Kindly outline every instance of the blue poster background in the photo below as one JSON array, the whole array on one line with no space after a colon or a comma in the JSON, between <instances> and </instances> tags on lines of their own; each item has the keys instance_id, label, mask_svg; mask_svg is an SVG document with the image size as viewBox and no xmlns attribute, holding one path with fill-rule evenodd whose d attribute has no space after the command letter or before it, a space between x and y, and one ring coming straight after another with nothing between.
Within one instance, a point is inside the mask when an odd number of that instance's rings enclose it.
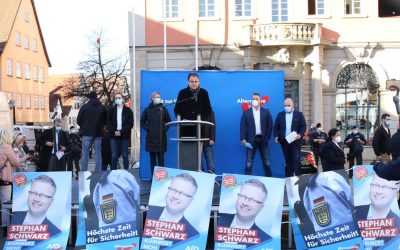
<instances>
[{"instance_id":1,"label":"blue poster background","mask_svg":"<svg viewBox=\"0 0 400 250\"><path fill-rule=\"evenodd\" d=\"M278 178L263 177L243 175L238 175L224 174L222 179L219 213L230 214L236 214L236 204L237 198L243 183L251 179L257 179L265 185L268 194L263 207L255 219L255 223L258 227L273 238L252 246L250 245L246 249L281 249L281 223L285 182L284 179ZM224 246L219 242L215 241L215 249L237 249L233 243L231 248ZM232 177L236 180L232 184ZM217 224L220 225L219 221ZM241 244L243 246L247 246L242 244Z\"/></svg>"},{"instance_id":2,"label":"blue poster background","mask_svg":"<svg viewBox=\"0 0 400 250\"><path fill-rule=\"evenodd\" d=\"M310 175L304 175L297 177L285 178L289 207L289 211L296 245L296 249L328 249L364 249L359 231L353 217L354 209L352 195L348 179L347 174L343 169L336 171L331 171ZM311 207L308 211L306 203ZM300 229L303 224L303 231ZM309 219L310 224L306 222Z\"/></svg>"},{"instance_id":3,"label":"blue poster background","mask_svg":"<svg viewBox=\"0 0 400 250\"><path fill-rule=\"evenodd\" d=\"M269 96L269 103L262 105L270 110L274 122L277 113L283 110L284 90L284 71L258 71L199 71L200 81L200 86L208 91L212 108L215 114L216 124L216 143L214 147L214 155L216 174L229 173L243 174L245 163L245 149L241 146L239 133L242 110L242 103L244 99L250 103L252 92L258 92L263 96ZM150 104L150 96L153 91L159 91L163 102L168 105L168 110L172 120L176 120L173 110L175 105L170 105L177 97L179 91L187 86L187 76L190 71L145 71L141 71L141 89L140 108L141 112ZM284 177L284 161L281 147L274 142L272 137L269 142L271 170L274 177ZM150 179L150 168L149 153L145 151L145 140L146 132L141 128L140 145L140 175L142 179ZM177 166L177 143L168 139L168 149L165 155L165 166ZM253 174L264 176L260 158L257 152L253 168ZM168 138L177 138L176 127L171 127L167 134Z\"/></svg>"},{"instance_id":4,"label":"blue poster background","mask_svg":"<svg viewBox=\"0 0 400 250\"><path fill-rule=\"evenodd\" d=\"M166 205L166 197L173 178L182 173L190 174L196 181L198 188L191 202L184 211L184 217L194 228L199 234L182 241L179 241L163 249L187 249L205 249L207 240L209 226L211 206L213 194L215 175L211 174L177 169L158 167L155 168L151 189L149 203L148 205L154 208L164 208ZM165 239L158 240L155 238L143 236L141 241L141 249L159 249L160 245L166 243L171 242L171 240ZM152 212L150 207L147 215ZM146 229L146 223L144 229L144 236ZM162 176L156 173L164 173Z\"/></svg>"},{"instance_id":5,"label":"blue poster background","mask_svg":"<svg viewBox=\"0 0 400 250\"><path fill-rule=\"evenodd\" d=\"M371 203L370 194L372 180L375 173L372 165L361 165L357 166L354 166L353 171L354 200L356 219L365 220L367 218L360 218L364 211L368 208ZM398 249L400 246L400 236L396 235L398 236L390 240L383 240L386 238L368 239L364 239L364 245L365 249L372 249L372 246L381 247L378 249ZM396 191L392 190L383 190L383 187L382 187L375 190L375 192L371 195L375 196L379 206L383 206L382 203L388 202L389 195L388 194ZM390 204L390 208L391 212L395 214L394 219L395 226L400 223L400 213L398 204L397 199L397 194L394 198ZM384 186L387 185L396 186L396 181L392 181L390 185L385 181L377 183ZM381 228L378 227L371 227L370 229L375 232ZM365 229L360 227L361 231ZM363 233L361 232L361 236Z\"/></svg>"},{"instance_id":6,"label":"blue poster background","mask_svg":"<svg viewBox=\"0 0 400 250\"><path fill-rule=\"evenodd\" d=\"M23 249L66 249L68 239L70 230L71 216L71 172L18 172L14 174L12 211L15 213L19 211L28 211L28 207L27 203L32 181L38 176L45 175L53 179L56 185L56 191L53 198L54 198L46 213L46 218L56 226L62 232L55 235L50 235L50 239L43 241L38 241L31 247L27 247ZM25 241L6 241L3 250L12 249L14 250L21 249ZM13 217L10 224L17 224L15 222L18 218ZM26 183L21 183L20 181L25 179Z\"/></svg>"}]
</instances>

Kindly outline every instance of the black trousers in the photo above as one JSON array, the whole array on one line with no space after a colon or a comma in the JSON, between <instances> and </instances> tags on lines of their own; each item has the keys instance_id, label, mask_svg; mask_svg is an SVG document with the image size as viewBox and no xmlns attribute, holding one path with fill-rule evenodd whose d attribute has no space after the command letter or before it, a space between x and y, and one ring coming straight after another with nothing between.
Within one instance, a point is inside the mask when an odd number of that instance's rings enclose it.
<instances>
[{"instance_id":1,"label":"black trousers","mask_svg":"<svg viewBox=\"0 0 400 250\"><path fill-rule=\"evenodd\" d=\"M151 174L153 174L155 165L156 166L164 166L164 152L150 152L150 158Z\"/></svg>"},{"instance_id":2,"label":"black trousers","mask_svg":"<svg viewBox=\"0 0 400 250\"><path fill-rule=\"evenodd\" d=\"M350 170L355 164L355 159L358 166L363 164L362 156L362 152L357 154L353 153L355 152L350 151L348 155L349 167ZM352 178L353 176L353 172L351 169L349 172L349 178Z\"/></svg>"},{"instance_id":3,"label":"black trousers","mask_svg":"<svg viewBox=\"0 0 400 250\"><path fill-rule=\"evenodd\" d=\"M80 170L79 162L80 158L80 157L79 153L71 153L67 155L67 167L68 171L74 172L73 171L73 165L75 165L77 175Z\"/></svg>"}]
</instances>

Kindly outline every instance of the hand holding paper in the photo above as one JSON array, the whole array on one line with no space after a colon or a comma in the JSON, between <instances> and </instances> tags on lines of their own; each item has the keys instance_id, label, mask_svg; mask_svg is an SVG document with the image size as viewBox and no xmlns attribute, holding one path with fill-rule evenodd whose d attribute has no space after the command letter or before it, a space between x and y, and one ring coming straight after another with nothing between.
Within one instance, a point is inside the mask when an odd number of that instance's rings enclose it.
<instances>
[{"instance_id":1,"label":"hand holding paper","mask_svg":"<svg viewBox=\"0 0 400 250\"><path fill-rule=\"evenodd\" d=\"M246 144L245 142L245 147L250 149L254 149L253 148L251 144L247 142Z\"/></svg>"},{"instance_id":2,"label":"hand holding paper","mask_svg":"<svg viewBox=\"0 0 400 250\"><path fill-rule=\"evenodd\" d=\"M298 139L297 138L298 135L296 131L294 131L292 132L288 135L285 137L285 138L289 144Z\"/></svg>"}]
</instances>

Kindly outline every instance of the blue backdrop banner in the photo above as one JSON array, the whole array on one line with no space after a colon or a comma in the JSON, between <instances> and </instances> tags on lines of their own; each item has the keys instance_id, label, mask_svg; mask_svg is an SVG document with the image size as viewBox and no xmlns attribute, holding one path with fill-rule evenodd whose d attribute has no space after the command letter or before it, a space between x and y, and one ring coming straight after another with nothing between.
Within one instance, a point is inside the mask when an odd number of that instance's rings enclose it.
<instances>
[{"instance_id":1,"label":"blue backdrop banner","mask_svg":"<svg viewBox=\"0 0 400 250\"><path fill-rule=\"evenodd\" d=\"M283 111L284 89L284 71L256 71L199 71L200 81L200 86L208 91L212 107L215 114L216 130L216 142L214 149L215 170L217 174L228 173L240 174L244 173L245 162L246 158L245 154L246 150L240 143L240 121L243 109L247 108L251 101L252 92L259 92L265 103L262 105L270 110L274 121L278 112ZM141 113L150 104L150 96L153 91L160 91L162 102L166 106L172 120L176 120L173 109L179 91L187 86L187 76L190 71L141 71L141 92L140 107ZM269 152L271 169L273 177L284 177L284 160L281 148L271 137L269 144ZM141 128L140 144L141 148L140 153L140 175L142 179L151 179L149 153L145 151L145 144L146 132ZM177 143L168 139L167 151L165 155L165 167L177 166ZM253 170L254 175L264 175L260 155L256 154ZM176 127L171 127L166 134L168 138L177 138Z\"/></svg>"}]
</instances>

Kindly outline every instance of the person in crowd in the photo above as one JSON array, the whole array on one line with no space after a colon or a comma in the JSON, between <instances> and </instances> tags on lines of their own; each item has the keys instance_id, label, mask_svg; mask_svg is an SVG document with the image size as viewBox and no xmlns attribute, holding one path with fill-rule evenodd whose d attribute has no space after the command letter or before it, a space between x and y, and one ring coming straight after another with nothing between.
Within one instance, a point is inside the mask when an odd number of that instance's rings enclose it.
<instances>
[{"instance_id":1,"label":"person in crowd","mask_svg":"<svg viewBox=\"0 0 400 250\"><path fill-rule=\"evenodd\" d=\"M271 177L272 175L269 164L268 147L268 141L271 136L273 125L272 117L270 111L266 108L261 107L261 97L259 93L256 92L252 94L252 108L245 110L242 114L240 124L240 136L241 144L246 147L246 152L245 175L252 175L252 169L255 155L258 149L260 154L262 161L264 171L266 177Z\"/></svg>"},{"instance_id":2,"label":"person in crowd","mask_svg":"<svg viewBox=\"0 0 400 250\"><path fill-rule=\"evenodd\" d=\"M374 135L372 144L374 152L378 161L382 161L386 163L390 161L391 159L390 141L391 137L390 127L391 123L391 116L386 113L381 115L381 124L377 130L376 130Z\"/></svg>"},{"instance_id":3,"label":"person in crowd","mask_svg":"<svg viewBox=\"0 0 400 250\"><path fill-rule=\"evenodd\" d=\"M167 150L167 138L166 133L169 127L164 125L172 120L171 119L168 110L163 105L161 101L161 96L159 92L155 91L150 96L151 103L143 110L141 117L141 126L146 132L146 144L145 149L150 155L150 159L151 175L154 171L154 166L165 166L164 158L164 154Z\"/></svg>"},{"instance_id":4,"label":"person in crowd","mask_svg":"<svg viewBox=\"0 0 400 250\"><path fill-rule=\"evenodd\" d=\"M302 139L306 131L306 122L303 113L294 109L294 101L290 98L286 98L284 101L284 111L279 113L276 118L274 126L274 132L275 142L281 145L285 160L286 165L285 169L285 173L286 177L293 176L293 172L297 176L301 174L300 152ZM291 136L294 135L294 140L289 142L286 138L287 136Z\"/></svg>"},{"instance_id":5,"label":"person in crowd","mask_svg":"<svg viewBox=\"0 0 400 250\"><path fill-rule=\"evenodd\" d=\"M5 128L0 128L0 167L2 175L0 179L0 202L3 203L11 200L12 186L12 181L13 183L12 176L13 168L20 166L20 159L14 151L12 147L13 135L10 127L9 129Z\"/></svg>"},{"instance_id":6,"label":"person in crowd","mask_svg":"<svg viewBox=\"0 0 400 250\"><path fill-rule=\"evenodd\" d=\"M343 150L340 144L341 142L341 137L340 132L337 128L333 128L329 130L327 142L322 146L321 153L323 162L322 167L323 165L323 172L327 171L344 169L344 165L346 161L345 155Z\"/></svg>"},{"instance_id":7,"label":"person in crowd","mask_svg":"<svg viewBox=\"0 0 400 250\"><path fill-rule=\"evenodd\" d=\"M110 141L110 134L107 129L106 130L102 138L101 145L102 166L101 170L108 170L109 167L111 170L112 162L111 144Z\"/></svg>"},{"instance_id":8,"label":"person in crowd","mask_svg":"<svg viewBox=\"0 0 400 250\"><path fill-rule=\"evenodd\" d=\"M396 134L395 132L391 138L390 143L390 147L393 161L394 160L396 160L400 155L400 127L396 130ZM400 126L400 124L398 125Z\"/></svg>"},{"instance_id":9,"label":"person in crowd","mask_svg":"<svg viewBox=\"0 0 400 250\"><path fill-rule=\"evenodd\" d=\"M368 144L363 134L359 132L359 128L357 126L353 126L352 129L352 133L348 134L345 139L344 142L349 148L348 158L349 164L349 177L351 178L353 177L353 173L352 168L354 166L355 160L356 158L357 165L361 165L363 164L362 155L363 149L363 145L364 145Z\"/></svg>"},{"instance_id":10,"label":"person in crowd","mask_svg":"<svg viewBox=\"0 0 400 250\"><path fill-rule=\"evenodd\" d=\"M82 148L81 171L88 171L89 152L92 145L94 145L95 155L95 162L96 166L94 170L99 171L102 165L101 150L101 139L103 135L103 129L106 122L107 114L105 106L98 100L96 91L91 91L88 95L89 100L80 108L77 119L77 122L80 127L79 132L82 137Z\"/></svg>"},{"instance_id":11,"label":"person in crowd","mask_svg":"<svg viewBox=\"0 0 400 250\"><path fill-rule=\"evenodd\" d=\"M68 154L67 155L67 161L68 171L71 171L73 174L74 168L73 164L74 166L75 164L75 177L77 180L78 174L80 170L79 162L81 154L82 142L80 137L77 131L74 126L70 126L69 139L69 143L70 149Z\"/></svg>"},{"instance_id":12,"label":"person in crowd","mask_svg":"<svg viewBox=\"0 0 400 250\"><path fill-rule=\"evenodd\" d=\"M32 156L25 152L24 148L25 140L26 136L21 133L16 133L18 134L14 134L13 145L14 152L19 156L20 162L20 166L17 167L17 171L22 171L20 172L27 171L27 167L28 161L32 158L30 157Z\"/></svg>"},{"instance_id":13,"label":"person in crowd","mask_svg":"<svg viewBox=\"0 0 400 250\"><path fill-rule=\"evenodd\" d=\"M66 152L68 145L68 133L62 130L62 122L60 118L56 118L54 122L55 126L52 128L46 129L39 138L36 143L41 146L41 150L39 153L40 163L38 167L40 172L47 172L49 169L50 155L54 155L59 151ZM50 166L51 168L55 166L55 169L50 169L52 171L60 171L65 170L65 155L63 155L54 166Z\"/></svg>"},{"instance_id":14,"label":"person in crowd","mask_svg":"<svg viewBox=\"0 0 400 250\"><path fill-rule=\"evenodd\" d=\"M109 109L107 117L107 128L110 134L110 139L112 160L111 169L117 169L117 162L121 154L122 156L124 169L129 169L129 159L128 152L129 144L131 136L131 131L133 127L133 114L132 110L124 105L124 98L121 93L116 93L114 97L114 101L115 105Z\"/></svg>"},{"instance_id":15,"label":"person in crowd","mask_svg":"<svg viewBox=\"0 0 400 250\"><path fill-rule=\"evenodd\" d=\"M47 225L47 231L50 235L48 236L52 237L60 233L61 231L57 226L46 217L47 212L53 202L56 191L56 184L52 178L46 175L40 175L35 178L32 182L30 188L28 192L28 198L27 202L28 210L26 211L13 211L13 217L12 222L13 224L36 225Z\"/></svg>"},{"instance_id":16,"label":"person in crowd","mask_svg":"<svg viewBox=\"0 0 400 250\"><path fill-rule=\"evenodd\" d=\"M174 110L176 116L180 115L182 120L184 119L189 120L197 120L197 115L201 115L201 120L206 121L209 116L212 109L208 93L206 90L200 87L200 80L199 76L196 72L192 72L188 74L188 85L185 89L180 90L178 95ZM196 136L196 126L186 126L181 128L181 136ZM202 125L201 134L204 135L204 129L206 128Z\"/></svg>"},{"instance_id":17,"label":"person in crowd","mask_svg":"<svg viewBox=\"0 0 400 250\"><path fill-rule=\"evenodd\" d=\"M310 133L311 134L315 132L317 132L317 128L318 128L315 123L312 123L310 126L309 134Z\"/></svg>"},{"instance_id":18,"label":"person in crowd","mask_svg":"<svg viewBox=\"0 0 400 250\"><path fill-rule=\"evenodd\" d=\"M203 155L207 169L203 166L204 171L206 172L215 173L215 166L213 154L213 147L216 141L216 126L214 113L212 110L207 121L212 123L215 125L205 125L205 132L204 136L209 139L208 141L204 141L203 144Z\"/></svg>"},{"instance_id":19,"label":"person in crowd","mask_svg":"<svg viewBox=\"0 0 400 250\"><path fill-rule=\"evenodd\" d=\"M262 182L257 179L249 179L243 183L237 196L235 207L236 209L236 214L219 213L218 226L223 227L238 228L256 230L259 241L261 243L270 239L272 239L272 237L262 230L255 222L256 218L260 212L264 207L268 194L268 192L265 186Z\"/></svg>"},{"instance_id":20,"label":"person in crowd","mask_svg":"<svg viewBox=\"0 0 400 250\"><path fill-rule=\"evenodd\" d=\"M184 213L187 208L192 202L197 191L198 186L196 181L190 174L182 173L175 176L172 180L165 197L165 207L149 205L149 210L147 214L147 219L158 220L162 221L173 222L185 225L185 232L181 232L187 234L187 239L195 236L199 234L198 232L185 217Z\"/></svg>"},{"instance_id":21,"label":"person in crowd","mask_svg":"<svg viewBox=\"0 0 400 250\"><path fill-rule=\"evenodd\" d=\"M374 163L373 166L375 173L380 177L390 181L392 180L396 180L396 181L400 180L400 157L398 157L398 158L388 163L380 162L379 161Z\"/></svg>"},{"instance_id":22,"label":"person in crowd","mask_svg":"<svg viewBox=\"0 0 400 250\"><path fill-rule=\"evenodd\" d=\"M323 160L321 157L321 149L323 145L326 141L327 137L328 137L326 133L324 132L323 131L321 123L317 123L315 132L311 133L310 137L311 147L315 158L316 164L317 166L319 163L320 157L321 159L321 164Z\"/></svg>"}]
</instances>

